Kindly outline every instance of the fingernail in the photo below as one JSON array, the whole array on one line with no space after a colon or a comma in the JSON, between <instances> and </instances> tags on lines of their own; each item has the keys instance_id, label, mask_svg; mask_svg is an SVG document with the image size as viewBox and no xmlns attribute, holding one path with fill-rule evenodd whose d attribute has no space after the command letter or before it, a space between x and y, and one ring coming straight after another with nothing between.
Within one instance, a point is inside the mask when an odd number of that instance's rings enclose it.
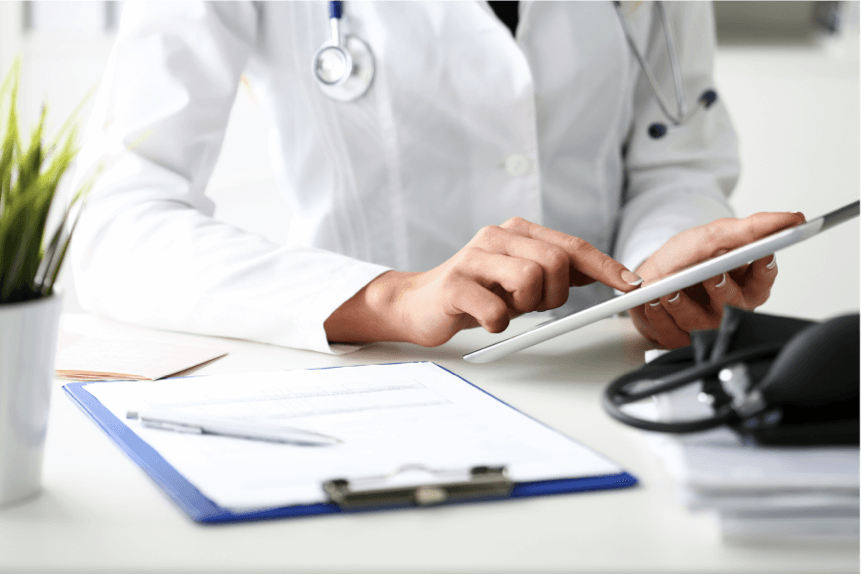
<instances>
[{"instance_id":1,"label":"fingernail","mask_svg":"<svg viewBox=\"0 0 861 575\"><path fill-rule=\"evenodd\" d=\"M677 292L673 297L668 300L668 303L675 304L679 302L680 300L680 292Z\"/></svg>"},{"instance_id":2,"label":"fingernail","mask_svg":"<svg viewBox=\"0 0 861 575\"><path fill-rule=\"evenodd\" d=\"M632 286L638 286L642 284L644 280L640 276L630 271L626 270L622 272L621 277L625 282Z\"/></svg>"},{"instance_id":3,"label":"fingernail","mask_svg":"<svg viewBox=\"0 0 861 575\"><path fill-rule=\"evenodd\" d=\"M660 307L661 303L660 300L657 300L653 302L649 302L649 305L653 308L655 308Z\"/></svg>"},{"instance_id":4,"label":"fingernail","mask_svg":"<svg viewBox=\"0 0 861 575\"><path fill-rule=\"evenodd\" d=\"M723 275L722 273L722 278L720 282L714 286L716 287L714 288L720 288L724 286L726 282L726 273L724 273Z\"/></svg>"},{"instance_id":5,"label":"fingernail","mask_svg":"<svg viewBox=\"0 0 861 575\"><path fill-rule=\"evenodd\" d=\"M771 262L766 265L766 268L770 270L771 269L773 269L776 265L776 255L773 255Z\"/></svg>"}]
</instances>

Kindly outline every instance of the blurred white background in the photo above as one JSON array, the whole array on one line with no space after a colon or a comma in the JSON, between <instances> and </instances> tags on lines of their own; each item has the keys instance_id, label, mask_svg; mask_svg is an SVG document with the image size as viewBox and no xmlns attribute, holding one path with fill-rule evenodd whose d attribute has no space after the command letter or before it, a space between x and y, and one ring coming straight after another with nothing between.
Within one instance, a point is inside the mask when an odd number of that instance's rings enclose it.
<instances>
[{"instance_id":1,"label":"blurred white background","mask_svg":"<svg viewBox=\"0 0 861 575\"><path fill-rule=\"evenodd\" d=\"M716 2L715 4L719 43L716 65L716 86L733 119L740 138L743 174L731 201L739 217L758 211L801 211L811 218L859 198L859 124L859 2ZM55 128L100 80L122 9L122 2L88 1L0 2L0 75L4 74L16 53L25 59L21 103L25 127L34 122L44 101L49 104ZM239 91L220 158L207 192L217 203L216 217L280 243L286 236L288 206L278 193L267 153L268 117L245 85ZM819 319L859 309L859 226L857 220L783 252L778 256L780 275L771 299L760 311ZM68 268L64 272L66 311L79 310ZM85 107L81 123L87 118L89 107Z\"/></svg>"}]
</instances>

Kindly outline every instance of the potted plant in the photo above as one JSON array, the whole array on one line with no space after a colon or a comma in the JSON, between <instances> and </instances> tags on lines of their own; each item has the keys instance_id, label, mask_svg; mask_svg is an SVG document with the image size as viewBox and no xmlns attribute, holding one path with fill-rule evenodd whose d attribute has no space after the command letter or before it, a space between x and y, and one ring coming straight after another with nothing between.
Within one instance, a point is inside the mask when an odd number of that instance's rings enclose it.
<instances>
[{"instance_id":1,"label":"potted plant","mask_svg":"<svg viewBox=\"0 0 861 575\"><path fill-rule=\"evenodd\" d=\"M26 140L19 131L17 105L21 64L20 57L14 63L0 86L0 507L29 497L40 491L41 467L61 303L56 283L77 218L70 223L70 215L86 191L78 190L62 213L61 222L50 230L48 216L61 180L76 155L75 113L49 144L45 143L43 134L47 110L43 108L41 117Z\"/></svg>"}]
</instances>

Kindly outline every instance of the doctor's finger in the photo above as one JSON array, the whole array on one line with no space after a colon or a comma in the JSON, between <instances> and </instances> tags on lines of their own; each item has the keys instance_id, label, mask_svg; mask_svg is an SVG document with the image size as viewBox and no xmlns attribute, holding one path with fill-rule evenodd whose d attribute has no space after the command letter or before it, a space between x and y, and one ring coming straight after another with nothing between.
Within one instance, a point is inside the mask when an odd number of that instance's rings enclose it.
<instances>
[{"instance_id":1,"label":"doctor's finger","mask_svg":"<svg viewBox=\"0 0 861 575\"><path fill-rule=\"evenodd\" d=\"M597 281L623 292L629 292L643 283L642 278L627 269L624 265L605 254L583 239L541 226L520 218L513 218L502 224L503 228L533 239L555 245L563 249L568 257L570 272L569 279L570 285L577 286L587 285Z\"/></svg>"},{"instance_id":2,"label":"doctor's finger","mask_svg":"<svg viewBox=\"0 0 861 575\"><path fill-rule=\"evenodd\" d=\"M702 283L709 297L709 304L713 313L719 318L722 317L723 306L728 305L743 309L748 309L747 303L741 288L732 277L730 273L724 273L716 278L712 278Z\"/></svg>"},{"instance_id":3,"label":"doctor's finger","mask_svg":"<svg viewBox=\"0 0 861 575\"><path fill-rule=\"evenodd\" d=\"M502 290L496 294L502 298L510 309L520 312L534 311L538 307L544 292L544 271L541 266L532 260L508 256L503 254L476 250L474 256L470 259L464 272L482 286L493 291L498 286Z\"/></svg>"},{"instance_id":4,"label":"doctor's finger","mask_svg":"<svg viewBox=\"0 0 861 575\"><path fill-rule=\"evenodd\" d=\"M695 330L704 330L717 328L720 322L720 314L713 312L694 300L684 291L680 291L660 298L661 305L672 318L674 322L679 328L688 333Z\"/></svg>"},{"instance_id":5,"label":"doctor's finger","mask_svg":"<svg viewBox=\"0 0 861 575\"><path fill-rule=\"evenodd\" d=\"M533 309L553 309L562 305L567 301L569 290L569 261L566 252L558 246L526 237L501 227L490 226L481 230L477 236L478 242L482 249L529 261L535 262L541 268L543 275L543 289L540 300Z\"/></svg>"},{"instance_id":6,"label":"doctor's finger","mask_svg":"<svg viewBox=\"0 0 861 575\"><path fill-rule=\"evenodd\" d=\"M749 275L749 271L751 267L751 264L745 264L726 273L734 280L734 281L740 285L740 286L744 284ZM716 282L719 282L720 275L714 278Z\"/></svg>"},{"instance_id":7,"label":"doctor's finger","mask_svg":"<svg viewBox=\"0 0 861 575\"><path fill-rule=\"evenodd\" d=\"M749 309L753 309L766 302L770 294L771 290L778 274L778 270L776 256L772 255L753 262L749 267L743 279L739 284Z\"/></svg>"},{"instance_id":8,"label":"doctor's finger","mask_svg":"<svg viewBox=\"0 0 861 575\"><path fill-rule=\"evenodd\" d=\"M504 331L508 326L510 319L506 303L498 296L488 289L467 278L459 278L457 282L450 286L449 302L451 309L447 311L453 314L466 314L472 317L488 332L497 333Z\"/></svg>"},{"instance_id":9,"label":"doctor's finger","mask_svg":"<svg viewBox=\"0 0 861 575\"><path fill-rule=\"evenodd\" d=\"M663 306L660 300L643 305L644 313L649 325L648 329L653 340L663 347L668 349L672 349L685 346L690 344L690 337L687 332L678 327L672 318Z\"/></svg>"}]
</instances>

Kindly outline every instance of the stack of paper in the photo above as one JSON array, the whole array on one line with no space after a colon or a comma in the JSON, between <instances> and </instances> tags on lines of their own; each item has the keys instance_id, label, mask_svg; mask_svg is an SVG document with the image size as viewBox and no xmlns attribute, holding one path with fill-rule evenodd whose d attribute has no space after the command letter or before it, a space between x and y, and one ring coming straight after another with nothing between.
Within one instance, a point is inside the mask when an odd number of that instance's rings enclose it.
<instances>
[{"instance_id":1,"label":"stack of paper","mask_svg":"<svg viewBox=\"0 0 861 575\"><path fill-rule=\"evenodd\" d=\"M691 434L646 433L648 442L661 457L676 482L683 501L692 509L711 509L717 513L725 539L737 542L824 540L842 540L857 541L859 534L859 449L855 447L765 447L746 444L731 430L725 427L711 431ZM655 398L652 404L637 406L638 416L666 421L699 418L713 414L710 407L698 400L698 385L691 386Z\"/></svg>"},{"instance_id":2,"label":"stack of paper","mask_svg":"<svg viewBox=\"0 0 861 575\"><path fill-rule=\"evenodd\" d=\"M206 346L190 345L146 339L123 340L90 338L61 332L60 344L55 361L55 370L57 378L81 381L116 380L154 380L173 375L225 355L225 352Z\"/></svg>"}]
</instances>

